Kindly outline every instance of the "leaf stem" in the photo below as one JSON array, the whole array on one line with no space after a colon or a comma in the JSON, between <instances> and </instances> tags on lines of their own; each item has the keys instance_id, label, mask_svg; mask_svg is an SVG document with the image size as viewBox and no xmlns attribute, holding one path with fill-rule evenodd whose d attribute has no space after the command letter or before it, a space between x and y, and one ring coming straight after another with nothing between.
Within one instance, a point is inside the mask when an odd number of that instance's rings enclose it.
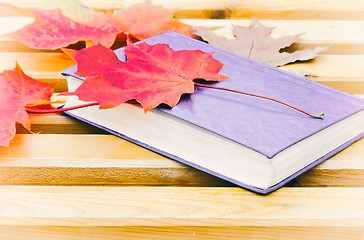
<instances>
[{"instance_id":1,"label":"leaf stem","mask_svg":"<svg viewBox=\"0 0 364 240\"><path fill-rule=\"evenodd\" d=\"M282 104L291 108L307 115L313 118L319 119L323 119L324 118L324 114L322 113L317 114L313 114L300 108L293 105L280 100L262 95L257 94L243 91L237 90L221 87L194 82L194 85L200 87L213 89L227 91L236 93L241 94L247 95L264 99L276 102Z\"/></svg>"},{"instance_id":2,"label":"leaf stem","mask_svg":"<svg viewBox=\"0 0 364 240\"><path fill-rule=\"evenodd\" d=\"M84 104L78 105L77 105L65 108L61 107L62 108L44 109L37 109L25 108L28 114L29 113L40 114L57 113L63 112L71 110L79 109L81 108L93 106L100 105L100 103L98 102L92 102Z\"/></svg>"}]
</instances>

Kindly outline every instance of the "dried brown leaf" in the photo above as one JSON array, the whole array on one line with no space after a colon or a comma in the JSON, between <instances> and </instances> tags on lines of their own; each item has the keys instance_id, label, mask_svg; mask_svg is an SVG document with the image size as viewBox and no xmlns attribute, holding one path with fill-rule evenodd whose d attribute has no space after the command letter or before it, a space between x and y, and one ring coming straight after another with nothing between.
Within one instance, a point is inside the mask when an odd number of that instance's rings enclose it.
<instances>
[{"instance_id":1,"label":"dried brown leaf","mask_svg":"<svg viewBox=\"0 0 364 240\"><path fill-rule=\"evenodd\" d=\"M273 66L280 66L297 61L304 61L315 58L318 52L325 50L327 48L320 47L309 49L300 50L290 53L281 50L300 40L300 34L278 38L272 38L271 35L273 28L266 27L253 17L250 27L233 26L233 32L236 39L229 39L217 35L210 31L199 28L197 30L198 35L211 44L231 51L240 55L257 60L258 61L266 63Z\"/></svg>"}]
</instances>

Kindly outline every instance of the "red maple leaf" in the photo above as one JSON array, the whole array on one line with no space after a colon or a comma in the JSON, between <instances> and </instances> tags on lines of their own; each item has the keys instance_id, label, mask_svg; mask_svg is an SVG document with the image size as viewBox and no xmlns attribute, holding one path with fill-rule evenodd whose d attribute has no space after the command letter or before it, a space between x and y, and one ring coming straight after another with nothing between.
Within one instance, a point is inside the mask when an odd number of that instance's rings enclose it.
<instances>
[{"instance_id":1,"label":"red maple leaf","mask_svg":"<svg viewBox=\"0 0 364 240\"><path fill-rule=\"evenodd\" d=\"M101 109L115 107L127 101L135 99L144 107L144 111L148 111L162 103L164 103L172 107L177 104L182 94L195 92L193 79L204 79L214 81L219 81L227 78L217 73L224 65L213 58L211 53L207 53L197 50L188 50L174 51L166 44L161 44L149 45L146 43L128 45L124 50L126 55L127 61L123 62L118 59L113 51L102 46L98 45L85 49L79 51L66 49L64 51L72 56L77 63L78 69L76 73L87 78L81 86L69 95L77 95L82 101L99 101Z\"/></svg>"},{"instance_id":2,"label":"red maple leaf","mask_svg":"<svg viewBox=\"0 0 364 240\"><path fill-rule=\"evenodd\" d=\"M35 18L33 23L29 24L15 32L7 34L7 35L28 46L33 48L50 49L56 49L62 47L64 47L82 40L86 41L89 46L97 44L99 42L104 45L110 47L114 42L116 36L121 30L110 17L104 14L98 14L86 24L77 22L63 15L60 9L44 10L35 8L29 9L24 9L6 4L0 4L0 7L3 7L18 11Z\"/></svg>"},{"instance_id":3,"label":"red maple leaf","mask_svg":"<svg viewBox=\"0 0 364 240\"><path fill-rule=\"evenodd\" d=\"M0 74L0 146L9 146L9 142L14 136L16 131L15 126L17 122L21 123L26 129L30 130L30 120L24 106L30 105L34 105L48 103L50 102L50 98L53 92L54 87L56 83L50 84L37 81L26 75L17 64L14 70L6 70Z\"/></svg>"},{"instance_id":4,"label":"red maple leaf","mask_svg":"<svg viewBox=\"0 0 364 240\"><path fill-rule=\"evenodd\" d=\"M130 7L121 12L121 15L117 19L119 23L122 30L140 40L168 31L174 31L187 36L192 37L194 36L193 32L195 31L191 26L183 23L173 17L175 9L165 9L159 6L154 5L149 2L137 4Z\"/></svg>"},{"instance_id":5,"label":"red maple leaf","mask_svg":"<svg viewBox=\"0 0 364 240\"><path fill-rule=\"evenodd\" d=\"M124 32L129 34L138 39L142 39L167 31L175 31L188 36L195 36L191 33L195 30L191 26L182 23L173 17L174 9L165 9L147 2L147 3L136 4L131 7L121 11L121 15L115 16L102 13L96 14L87 14L88 17L92 16L94 17L90 20L80 22L78 16L70 18L64 15L60 9L54 9L48 10L33 8L28 9L16 7L9 4L0 4L0 7L20 12L24 15L34 17L35 21L16 31L6 35L32 48L49 49L55 49L67 46L81 41L85 41L87 46L91 46L100 43L105 46L109 47L113 45L115 39L125 41ZM73 3L73 9L77 3Z\"/></svg>"}]
</instances>

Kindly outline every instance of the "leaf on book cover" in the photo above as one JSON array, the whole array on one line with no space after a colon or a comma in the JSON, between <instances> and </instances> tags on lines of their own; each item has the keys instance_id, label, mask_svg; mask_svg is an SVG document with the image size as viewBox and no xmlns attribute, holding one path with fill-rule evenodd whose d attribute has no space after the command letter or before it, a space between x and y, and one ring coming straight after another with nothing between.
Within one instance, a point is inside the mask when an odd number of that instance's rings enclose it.
<instances>
[{"instance_id":1,"label":"leaf on book cover","mask_svg":"<svg viewBox=\"0 0 364 240\"><path fill-rule=\"evenodd\" d=\"M253 18L250 27L244 27L233 25L233 32L236 39L228 39L224 37L221 37L210 31L199 28L197 30L198 35L211 44L231 51L246 57L254 59L258 61L266 63L273 66L280 66L297 61L305 61L316 57L317 53L326 50L326 48L320 47L309 49L300 50L290 53L282 51L285 48L290 46L300 39L301 34L283 37L275 39L270 36L273 28L269 28L260 23L257 19Z\"/></svg>"},{"instance_id":2,"label":"leaf on book cover","mask_svg":"<svg viewBox=\"0 0 364 240\"><path fill-rule=\"evenodd\" d=\"M127 33L140 40L168 31L174 31L187 36L192 37L194 36L193 32L195 31L191 26L183 23L173 17L173 13L175 12L175 9L165 9L159 6L153 5L149 0L147 2L139 4L134 5L120 12L120 16L117 16L117 18L122 30Z\"/></svg>"},{"instance_id":3,"label":"leaf on book cover","mask_svg":"<svg viewBox=\"0 0 364 240\"><path fill-rule=\"evenodd\" d=\"M56 49L62 47L64 47L82 40L86 41L86 45L94 45L99 42L106 46L111 46L113 43L117 34L121 31L112 18L102 13L98 14L91 20L85 24L77 22L63 15L60 9L43 10L35 8L29 9L23 9L7 4L0 4L0 7L4 7L9 9L18 11L24 13L28 16L34 17L35 21L16 31L7 35L28 46L33 48L50 49Z\"/></svg>"},{"instance_id":4,"label":"leaf on book cover","mask_svg":"<svg viewBox=\"0 0 364 240\"><path fill-rule=\"evenodd\" d=\"M16 131L15 123L17 122L23 125L26 129L30 130L30 120L24 106L30 105L49 104L51 95L52 95L55 84L50 84L37 81L25 74L17 64L14 70L6 70L0 73L0 146L9 146L9 143L14 136Z\"/></svg>"},{"instance_id":5,"label":"leaf on book cover","mask_svg":"<svg viewBox=\"0 0 364 240\"><path fill-rule=\"evenodd\" d=\"M143 107L145 112L163 103L172 107L177 104L182 94L187 93L193 93L195 90L194 79L203 79L211 81L219 81L227 78L219 73L223 64L213 58L211 53L207 53L197 50L187 50L175 51L166 44L161 44L149 45L146 43L132 44L125 47L126 62L120 61L112 50L106 48L99 44L95 46L77 51L76 50L64 49L64 51L73 57L77 63L77 74L86 78L80 87L73 92L69 93L65 93L65 95L77 95L82 101L96 101L100 103L100 109L110 108L115 107L129 100L137 100Z\"/></svg>"}]
</instances>

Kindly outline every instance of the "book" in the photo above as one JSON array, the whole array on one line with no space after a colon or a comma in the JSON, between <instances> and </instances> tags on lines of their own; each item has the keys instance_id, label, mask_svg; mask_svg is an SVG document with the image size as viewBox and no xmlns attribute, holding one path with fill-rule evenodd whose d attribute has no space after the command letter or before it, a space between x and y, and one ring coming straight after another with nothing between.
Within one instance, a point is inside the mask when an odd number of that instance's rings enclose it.
<instances>
[{"instance_id":1,"label":"book","mask_svg":"<svg viewBox=\"0 0 364 240\"><path fill-rule=\"evenodd\" d=\"M115 135L173 159L231 182L237 185L258 193L265 194L273 191L327 159L364 136L364 100L351 95L298 76L215 47L209 44L171 32L167 32L144 40L147 44L165 43L175 50L201 50L207 52L214 52L213 57L224 64L220 73L231 78L214 84L217 86L250 92L276 98L315 113L325 113L325 119L315 119L275 102L249 96L199 87L194 94L183 95L179 103L173 108L162 106L145 113L139 105L130 103L120 105L116 108L101 110L96 106L67 111L69 115L105 130ZM62 73L67 76L69 91L75 90L82 82L82 78L73 74L77 68L73 66ZM65 107L76 105L80 103L76 96L69 96ZM125 60L123 48L114 51L121 60Z\"/></svg>"}]
</instances>

